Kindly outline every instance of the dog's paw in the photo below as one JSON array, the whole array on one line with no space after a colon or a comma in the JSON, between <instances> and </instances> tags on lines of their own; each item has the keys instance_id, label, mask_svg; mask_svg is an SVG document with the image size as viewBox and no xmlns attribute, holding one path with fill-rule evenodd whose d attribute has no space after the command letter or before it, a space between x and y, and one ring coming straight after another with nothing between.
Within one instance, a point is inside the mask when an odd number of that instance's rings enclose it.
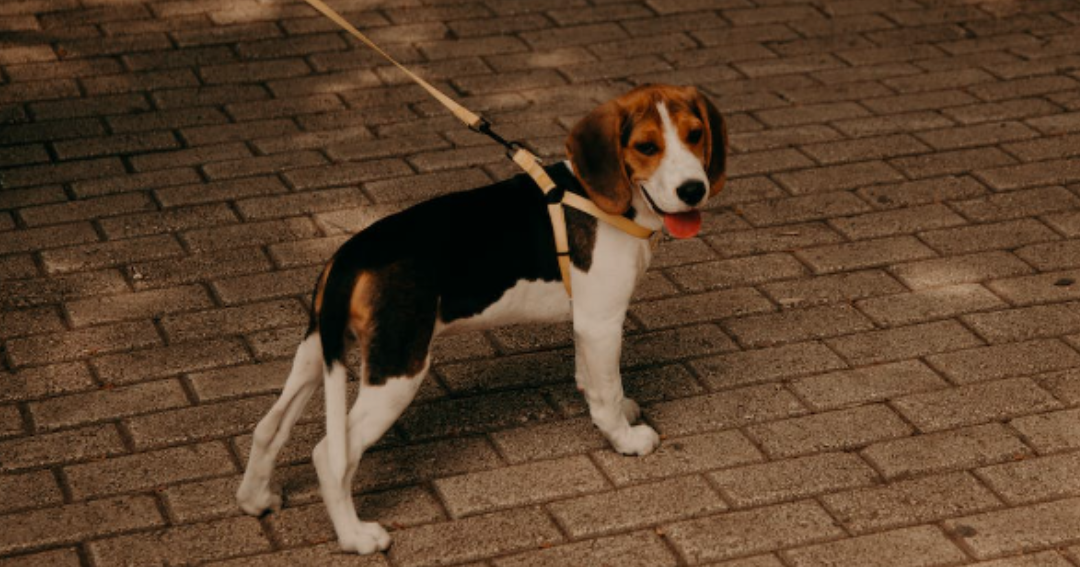
<instances>
[{"instance_id":1,"label":"dog's paw","mask_svg":"<svg viewBox=\"0 0 1080 567\"><path fill-rule=\"evenodd\" d=\"M391 539L386 530L376 522L358 522L349 532L339 539L339 543L343 551L365 555L380 551L384 551L390 547Z\"/></svg>"},{"instance_id":2,"label":"dog's paw","mask_svg":"<svg viewBox=\"0 0 1080 567\"><path fill-rule=\"evenodd\" d=\"M628 398L624 398L621 403L621 408L623 413L626 418L628 423L632 424L638 421L641 415L641 411L639 405L632 399Z\"/></svg>"},{"instance_id":3,"label":"dog's paw","mask_svg":"<svg viewBox=\"0 0 1080 567\"><path fill-rule=\"evenodd\" d=\"M620 435L612 436L611 442L616 451L625 455L634 455L643 456L652 452L659 446L660 440L659 435L649 425L637 425L627 429Z\"/></svg>"},{"instance_id":4,"label":"dog's paw","mask_svg":"<svg viewBox=\"0 0 1080 567\"><path fill-rule=\"evenodd\" d=\"M253 516L260 516L269 511L276 511L280 510L282 503L281 496L268 489L258 490L247 490L242 486L238 491L236 496L238 505L244 513Z\"/></svg>"}]
</instances>

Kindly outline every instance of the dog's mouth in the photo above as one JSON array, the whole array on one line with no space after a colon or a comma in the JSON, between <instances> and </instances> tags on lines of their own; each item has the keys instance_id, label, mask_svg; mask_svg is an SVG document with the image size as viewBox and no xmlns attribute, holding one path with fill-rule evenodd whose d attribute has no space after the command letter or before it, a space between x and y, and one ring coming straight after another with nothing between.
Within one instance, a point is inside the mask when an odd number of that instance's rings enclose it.
<instances>
[{"instance_id":1,"label":"dog's mouth","mask_svg":"<svg viewBox=\"0 0 1080 567\"><path fill-rule=\"evenodd\" d=\"M671 237L682 239L691 238L697 235L700 231L702 224L701 212L696 209L691 209L687 211L676 213L668 213L656 205L644 184L639 186L649 205L657 214L661 215L666 230Z\"/></svg>"}]
</instances>

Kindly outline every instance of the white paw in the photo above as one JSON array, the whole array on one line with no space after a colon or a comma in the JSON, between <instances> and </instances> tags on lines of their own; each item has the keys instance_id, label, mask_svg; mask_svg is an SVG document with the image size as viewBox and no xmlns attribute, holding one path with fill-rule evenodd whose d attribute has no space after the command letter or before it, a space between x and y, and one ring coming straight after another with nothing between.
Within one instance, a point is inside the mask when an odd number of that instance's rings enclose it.
<instances>
[{"instance_id":1,"label":"white paw","mask_svg":"<svg viewBox=\"0 0 1080 567\"><path fill-rule=\"evenodd\" d=\"M248 490L242 485L236 495L237 501L242 511L247 514L253 516L259 516L268 511L275 511L280 510L282 502L281 496L266 488L259 490Z\"/></svg>"},{"instance_id":2,"label":"white paw","mask_svg":"<svg viewBox=\"0 0 1080 567\"><path fill-rule=\"evenodd\" d=\"M649 425L637 425L624 430L621 434L614 435L609 439L616 451L625 455L636 455L641 456L646 455L654 451L660 442L659 436Z\"/></svg>"},{"instance_id":3,"label":"white paw","mask_svg":"<svg viewBox=\"0 0 1080 567\"><path fill-rule=\"evenodd\" d=\"M384 528L376 522L359 522L343 537L339 537L339 543L343 551L365 555L380 551L385 551L390 546L391 538Z\"/></svg>"},{"instance_id":4,"label":"white paw","mask_svg":"<svg viewBox=\"0 0 1080 567\"><path fill-rule=\"evenodd\" d=\"M621 403L621 409L628 422L632 424L639 420L641 413L639 405L632 399L628 398L624 398Z\"/></svg>"}]
</instances>

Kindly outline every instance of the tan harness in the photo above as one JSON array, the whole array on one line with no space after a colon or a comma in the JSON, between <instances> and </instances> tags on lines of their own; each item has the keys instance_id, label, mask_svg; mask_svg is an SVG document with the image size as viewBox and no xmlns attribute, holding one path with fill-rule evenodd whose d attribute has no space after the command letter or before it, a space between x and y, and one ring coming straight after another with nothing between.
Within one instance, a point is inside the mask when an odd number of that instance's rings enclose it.
<instances>
[{"instance_id":1,"label":"tan harness","mask_svg":"<svg viewBox=\"0 0 1080 567\"><path fill-rule=\"evenodd\" d=\"M576 194L557 189L556 185L540 164L539 158L516 142L508 141L492 131L488 121L464 107L398 62L354 27L339 14L321 0L304 0L310 5L369 47L404 73L409 78L425 90L472 130L487 135L506 148L508 157L531 177L547 198L547 206L553 230L559 268L567 295L572 298L572 288L570 278L570 263L567 230L563 205L568 206L592 216L628 234L641 239L649 239L655 232L625 217L606 213L588 199Z\"/></svg>"}]
</instances>

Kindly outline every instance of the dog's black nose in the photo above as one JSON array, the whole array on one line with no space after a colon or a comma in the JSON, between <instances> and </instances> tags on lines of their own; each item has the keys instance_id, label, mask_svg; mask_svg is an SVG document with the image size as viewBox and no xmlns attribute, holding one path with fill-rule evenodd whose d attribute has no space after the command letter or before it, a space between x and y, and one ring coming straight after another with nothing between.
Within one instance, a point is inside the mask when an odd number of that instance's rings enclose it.
<instances>
[{"instance_id":1,"label":"dog's black nose","mask_svg":"<svg viewBox=\"0 0 1080 567\"><path fill-rule=\"evenodd\" d=\"M700 202L704 197L706 193L706 187L704 183L700 181L687 181L678 187L676 190L678 197L687 204L693 206Z\"/></svg>"}]
</instances>

